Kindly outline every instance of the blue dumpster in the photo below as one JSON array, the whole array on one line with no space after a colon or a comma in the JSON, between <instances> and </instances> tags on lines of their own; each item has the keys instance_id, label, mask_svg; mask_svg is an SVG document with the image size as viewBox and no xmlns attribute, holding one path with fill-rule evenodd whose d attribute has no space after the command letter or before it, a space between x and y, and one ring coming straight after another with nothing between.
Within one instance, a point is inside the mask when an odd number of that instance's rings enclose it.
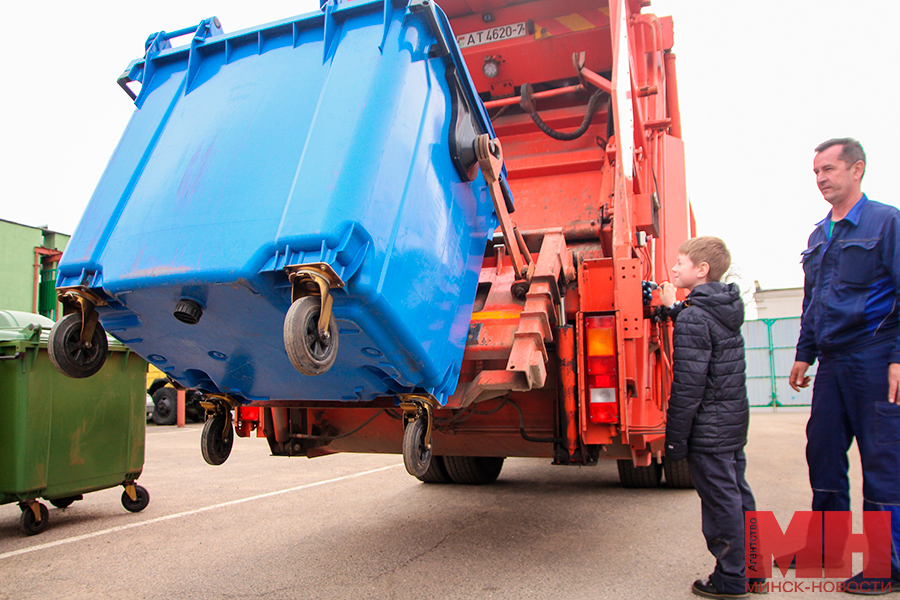
<instances>
[{"instance_id":1,"label":"blue dumpster","mask_svg":"<svg viewBox=\"0 0 900 600\"><path fill-rule=\"evenodd\" d=\"M443 12L428 0L342 2L329 0L322 11L226 35L215 17L194 28L149 36L144 57L133 62L119 80L137 107L59 264L58 293L74 290L92 299L104 329L183 385L247 402L283 399L365 401L390 394L429 393L443 405L456 386L485 247L498 222L472 146L477 135L494 134ZM190 33L190 44L172 48L169 38Z\"/></svg>"}]
</instances>

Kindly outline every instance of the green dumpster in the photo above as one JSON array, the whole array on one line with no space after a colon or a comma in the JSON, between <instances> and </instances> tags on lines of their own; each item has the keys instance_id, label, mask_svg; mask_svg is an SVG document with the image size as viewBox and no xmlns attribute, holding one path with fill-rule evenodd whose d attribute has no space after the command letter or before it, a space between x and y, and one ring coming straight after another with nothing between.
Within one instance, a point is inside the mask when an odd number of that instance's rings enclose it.
<instances>
[{"instance_id":1,"label":"green dumpster","mask_svg":"<svg viewBox=\"0 0 900 600\"><path fill-rule=\"evenodd\" d=\"M72 379L60 374L48 358L47 343L52 321L42 316L22 312L0 310L0 504L18 502L22 510L21 525L27 534L42 532L48 522L49 510L36 499L43 498L58 508L64 508L87 493L120 485L124 487L122 502L126 509L136 512L145 508L150 499L147 491L134 483L141 473L144 459L146 363L117 340L109 339L109 359L93 378Z\"/></svg>"}]
</instances>

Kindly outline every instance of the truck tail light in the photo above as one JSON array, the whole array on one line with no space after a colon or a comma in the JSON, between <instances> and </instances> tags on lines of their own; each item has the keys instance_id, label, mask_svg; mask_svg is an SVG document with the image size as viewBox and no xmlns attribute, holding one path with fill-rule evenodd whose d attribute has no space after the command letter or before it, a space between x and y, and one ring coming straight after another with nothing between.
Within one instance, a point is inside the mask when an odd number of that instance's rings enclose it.
<instances>
[{"instance_id":1,"label":"truck tail light","mask_svg":"<svg viewBox=\"0 0 900 600\"><path fill-rule=\"evenodd\" d=\"M619 419L618 402L618 380L615 335L615 319L610 315L600 317L586 317L585 326L587 345L587 386L589 394L589 422L604 424L617 423Z\"/></svg>"}]
</instances>

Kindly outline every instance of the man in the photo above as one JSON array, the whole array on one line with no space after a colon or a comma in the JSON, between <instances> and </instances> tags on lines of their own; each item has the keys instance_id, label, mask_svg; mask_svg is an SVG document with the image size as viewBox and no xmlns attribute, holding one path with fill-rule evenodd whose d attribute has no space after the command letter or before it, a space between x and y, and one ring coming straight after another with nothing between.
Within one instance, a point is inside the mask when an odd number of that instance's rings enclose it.
<instances>
[{"instance_id":1,"label":"man","mask_svg":"<svg viewBox=\"0 0 900 600\"><path fill-rule=\"evenodd\" d=\"M900 592L900 563L897 552L900 540L900 327L898 293L900 289L900 210L868 199L860 189L866 165L865 153L857 140L845 138L828 140L815 148L814 169L818 187L832 209L810 235L808 248L802 254L805 283L801 329L789 385L796 391L809 385L808 368L818 357L820 362L814 386L811 412L807 427L807 458L815 511L850 511L847 452L854 436L860 452L864 478L864 510L890 511L892 524L892 578L880 579L864 578L862 572L847 581L846 590L878 590Z\"/></svg>"}]
</instances>

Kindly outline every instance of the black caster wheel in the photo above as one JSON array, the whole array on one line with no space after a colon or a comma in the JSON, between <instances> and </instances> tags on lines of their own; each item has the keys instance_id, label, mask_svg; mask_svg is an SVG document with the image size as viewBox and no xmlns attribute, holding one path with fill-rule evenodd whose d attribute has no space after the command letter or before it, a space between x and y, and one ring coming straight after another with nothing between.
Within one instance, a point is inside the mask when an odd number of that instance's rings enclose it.
<instances>
[{"instance_id":1,"label":"black caster wheel","mask_svg":"<svg viewBox=\"0 0 900 600\"><path fill-rule=\"evenodd\" d=\"M126 491L123 491L121 501L125 509L131 512L139 512L146 508L149 503L150 499L148 491L143 487L139 485L135 485L136 499L132 500Z\"/></svg>"},{"instance_id":2,"label":"black caster wheel","mask_svg":"<svg viewBox=\"0 0 900 600\"><path fill-rule=\"evenodd\" d=\"M105 331L100 323L96 323L90 344L81 342L82 317L81 313L70 313L56 323L51 330L48 343L48 352L50 360L57 369L66 376L74 378L85 378L95 374L100 370L105 362L108 351L108 343Z\"/></svg>"},{"instance_id":3,"label":"black caster wheel","mask_svg":"<svg viewBox=\"0 0 900 600\"><path fill-rule=\"evenodd\" d=\"M409 474L423 480L429 472L432 461L432 448L426 448L425 439L428 424L427 417L423 416L409 423L405 429L403 443L403 456L405 468Z\"/></svg>"},{"instance_id":4,"label":"black caster wheel","mask_svg":"<svg viewBox=\"0 0 900 600\"><path fill-rule=\"evenodd\" d=\"M209 464L214 466L223 464L229 456L233 445L234 435L229 412L219 412L205 422L201 438L201 449L204 460Z\"/></svg>"},{"instance_id":5,"label":"black caster wheel","mask_svg":"<svg viewBox=\"0 0 900 600\"><path fill-rule=\"evenodd\" d=\"M46 506L41 503L37 503L41 517L39 521L36 518L34 512L30 506L26 505L21 505L22 513L20 517L20 525L23 531L28 535L35 535L44 531L49 523L49 512Z\"/></svg>"},{"instance_id":6,"label":"black caster wheel","mask_svg":"<svg viewBox=\"0 0 900 600\"><path fill-rule=\"evenodd\" d=\"M337 356L338 344L338 333L334 315L330 319L328 330L329 336L323 339L318 332L321 298L314 296L306 296L295 301L288 310L284 324L284 338L285 348L292 365L302 374L312 376L323 374L331 368Z\"/></svg>"}]
</instances>

